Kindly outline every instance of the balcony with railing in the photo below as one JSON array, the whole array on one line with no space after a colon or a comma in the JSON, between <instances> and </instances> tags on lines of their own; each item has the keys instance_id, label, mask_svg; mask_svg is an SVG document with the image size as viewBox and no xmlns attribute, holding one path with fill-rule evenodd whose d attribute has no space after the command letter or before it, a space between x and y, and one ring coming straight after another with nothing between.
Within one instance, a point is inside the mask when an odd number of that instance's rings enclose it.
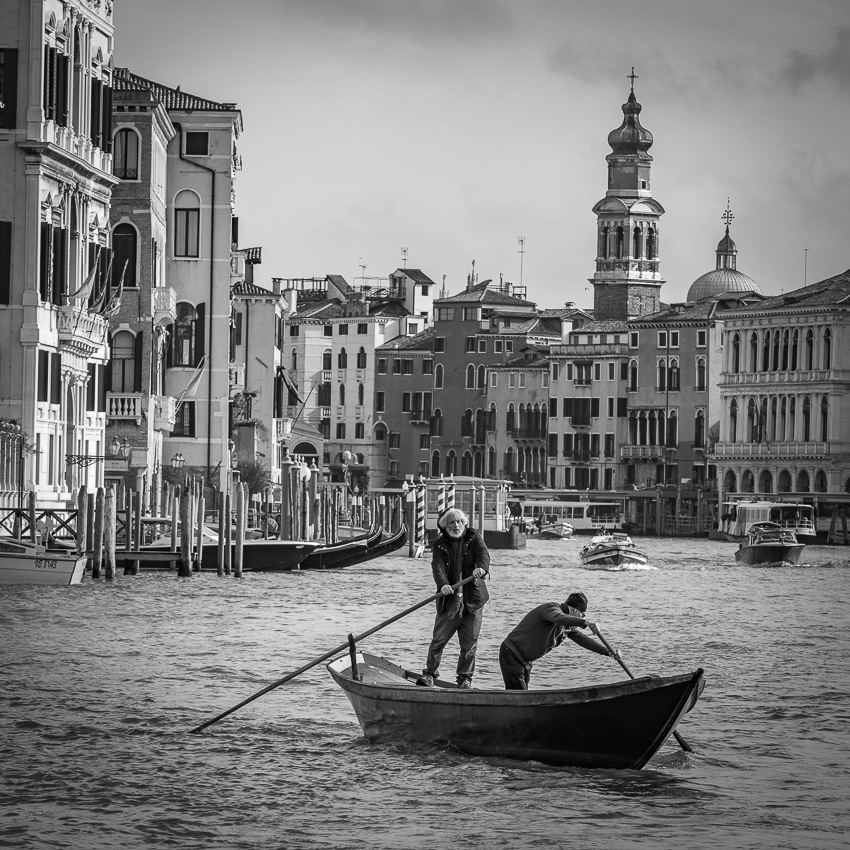
<instances>
[{"instance_id":1,"label":"balcony with railing","mask_svg":"<svg viewBox=\"0 0 850 850\"><path fill-rule=\"evenodd\" d=\"M176 421L177 406L176 399L171 396L161 396L150 399L154 412L153 426L155 430L166 432L173 432Z\"/></svg>"},{"instance_id":2,"label":"balcony with railing","mask_svg":"<svg viewBox=\"0 0 850 850\"><path fill-rule=\"evenodd\" d=\"M153 299L154 319L157 324L173 324L176 320L176 291L171 287L156 287L152 289Z\"/></svg>"},{"instance_id":3,"label":"balcony with railing","mask_svg":"<svg viewBox=\"0 0 850 850\"><path fill-rule=\"evenodd\" d=\"M664 447L653 445L624 445L620 447L620 455L621 459L634 459L655 460L663 458L665 451Z\"/></svg>"},{"instance_id":4,"label":"balcony with railing","mask_svg":"<svg viewBox=\"0 0 850 850\"><path fill-rule=\"evenodd\" d=\"M117 393L107 392L107 420L136 420L137 424L140 424L142 419L142 393Z\"/></svg>"},{"instance_id":5,"label":"balcony with railing","mask_svg":"<svg viewBox=\"0 0 850 850\"><path fill-rule=\"evenodd\" d=\"M850 443L844 442L816 441L794 442L728 443L717 443L714 447L714 451L707 453L716 458L769 458L773 457L786 458L804 458L811 460L826 456L845 456L850 450Z\"/></svg>"},{"instance_id":6,"label":"balcony with railing","mask_svg":"<svg viewBox=\"0 0 850 850\"><path fill-rule=\"evenodd\" d=\"M86 307L80 308L69 305L55 307L58 337L60 345L70 348L79 353L89 356L94 353L104 344L108 331L108 320L100 315L90 313Z\"/></svg>"}]
</instances>

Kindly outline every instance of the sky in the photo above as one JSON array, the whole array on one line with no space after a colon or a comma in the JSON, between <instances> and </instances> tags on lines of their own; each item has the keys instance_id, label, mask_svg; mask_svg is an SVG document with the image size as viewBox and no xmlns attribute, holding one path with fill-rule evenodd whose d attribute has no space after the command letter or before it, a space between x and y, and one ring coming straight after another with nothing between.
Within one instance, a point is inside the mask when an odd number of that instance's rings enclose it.
<instances>
[{"instance_id":1,"label":"sky","mask_svg":"<svg viewBox=\"0 0 850 850\"><path fill-rule=\"evenodd\" d=\"M522 283L539 308L592 307L597 224L591 208L606 195L608 133L621 125L633 65L641 124L653 134L651 194L666 209L658 232L663 302L683 301L693 280L713 268L728 198L739 266L767 295L790 291L850 269L850 2L846 0L607 0L116 0L115 64L160 83L240 108L245 128L237 143L243 166L235 188L241 247L263 247L255 282L271 288L271 277L385 278L398 267L420 268L451 295L463 289L474 262L478 278Z\"/></svg>"}]
</instances>

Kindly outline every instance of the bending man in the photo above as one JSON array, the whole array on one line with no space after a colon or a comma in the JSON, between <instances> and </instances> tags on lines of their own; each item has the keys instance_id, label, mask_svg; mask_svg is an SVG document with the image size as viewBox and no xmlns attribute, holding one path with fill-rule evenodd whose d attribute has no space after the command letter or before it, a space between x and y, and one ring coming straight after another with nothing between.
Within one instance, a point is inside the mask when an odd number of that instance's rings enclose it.
<instances>
[{"instance_id":1,"label":"bending man","mask_svg":"<svg viewBox=\"0 0 850 850\"><path fill-rule=\"evenodd\" d=\"M567 637L580 646L601 655L619 657L615 650L612 654L605 646L577 630L596 626L585 617L588 603L584 592L571 593L564 603L544 603L531 610L509 634L500 646L499 661L506 689L528 690L533 663L564 641Z\"/></svg>"}]
</instances>

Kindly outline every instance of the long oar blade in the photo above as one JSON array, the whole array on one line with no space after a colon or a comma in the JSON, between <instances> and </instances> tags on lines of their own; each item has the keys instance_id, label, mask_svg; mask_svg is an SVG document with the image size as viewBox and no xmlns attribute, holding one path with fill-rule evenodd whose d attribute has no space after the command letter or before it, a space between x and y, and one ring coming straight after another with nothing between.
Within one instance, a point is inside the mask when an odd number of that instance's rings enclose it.
<instances>
[{"instance_id":1,"label":"long oar blade","mask_svg":"<svg viewBox=\"0 0 850 850\"><path fill-rule=\"evenodd\" d=\"M615 655L612 647L598 629L595 626L591 629L600 641L614 656L623 669L632 680L636 678L619 656ZM674 730L673 735L684 751L689 752L693 752L692 748L682 736L678 732Z\"/></svg>"},{"instance_id":2,"label":"long oar blade","mask_svg":"<svg viewBox=\"0 0 850 850\"><path fill-rule=\"evenodd\" d=\"M349 640L345 642L309 662L296 670L291 672L235 705L191 730L190 734L198 733L272 690L284 684L297 676L349 648ZM427 598L361 634L352 639L356 642L362 640L367 637L429 603L441 597L443 593L437 593ZM452 586L454 590L466 584L473 579L473 575Z\"/></svg>"}]
</instances>

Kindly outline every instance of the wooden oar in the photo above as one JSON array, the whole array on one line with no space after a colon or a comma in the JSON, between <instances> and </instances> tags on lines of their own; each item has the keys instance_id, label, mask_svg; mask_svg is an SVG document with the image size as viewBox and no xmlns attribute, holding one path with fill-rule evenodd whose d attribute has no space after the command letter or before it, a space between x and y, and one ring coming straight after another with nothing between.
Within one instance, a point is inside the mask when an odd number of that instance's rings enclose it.
<instances>
[{"instance_id":1,"label":"wooden oar","mask_svg":"<svg viewBox=\"0 0 850 850\"><path fill-rule=\"evenodd\" d=\"M367 637L429 603L441 597L442 593L438 592L363 633L353 638L350 635L348 640L267 686L241 702L191 730L190 733L198 733L261 696L282 685L306 671L348 648L351 641L357 642ZM452 586L454 591L472 580L475 576L471 576Z\"/></svg>"},{"instance_id":2,"label":"wooden oar","mask_svg":"<svg viewBox=\"0 0 850 850\"><path fill-rule=\"evenodd\" d=\"M595 625L590 628L596 636L615 658L623 669L632 680L636 678L623 661L615 652L613 648L608 642ZM685 752L693 752L693 750L687 742L675 729L672 734Z\"/></svg>"}]
</instances>

